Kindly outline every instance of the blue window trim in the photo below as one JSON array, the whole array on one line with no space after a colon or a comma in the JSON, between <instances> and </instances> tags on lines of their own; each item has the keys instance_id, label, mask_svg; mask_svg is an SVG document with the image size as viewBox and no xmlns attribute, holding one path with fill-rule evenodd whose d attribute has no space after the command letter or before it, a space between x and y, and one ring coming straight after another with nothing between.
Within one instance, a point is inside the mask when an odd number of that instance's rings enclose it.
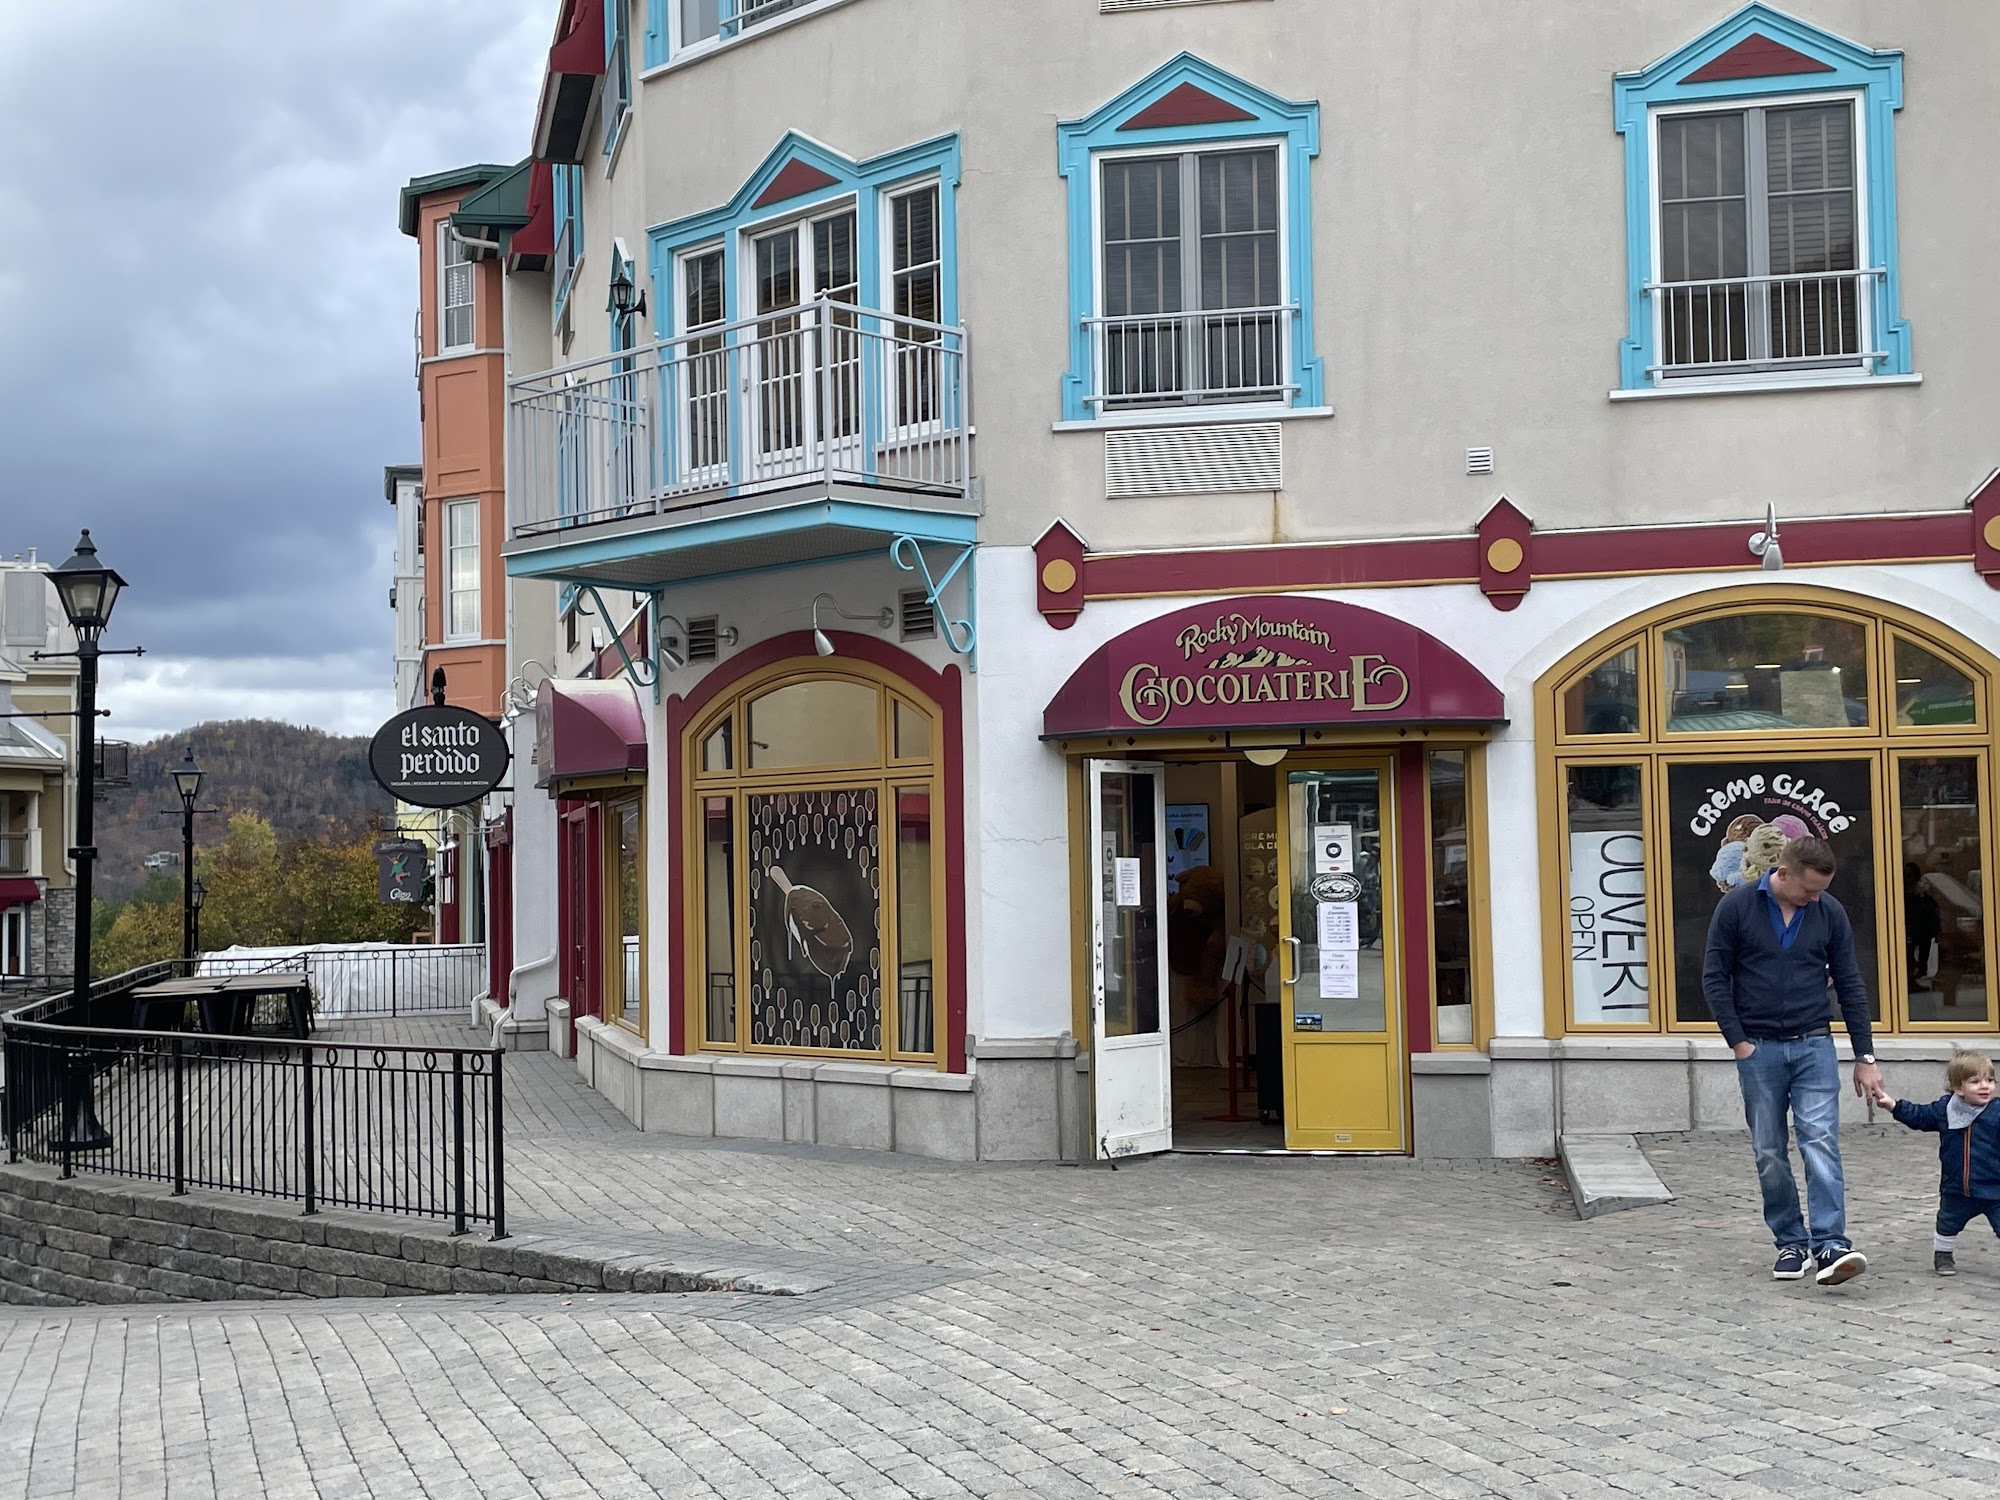
<instances>
[{"instance_id":1,"label":"blue window trim","mask_svg":"<svg viewBox=\"0 0 2000 1500\"><path fill-rule=\"evenodd\" d=\"M1658 389L1648 370L1654 362L1652 309L1645 290L1654 273L1651 116L1663 105L1754 103L1763 98L1837 92L1860 95L1859 120L1863 136L1868 261L1885 269L1872 291L1877 345L1888 354L1876 374L1912 375L1911 327L1900 315L1894 137L1894 120L1903 103L1902 52L1870 49L1798 20L1762 3L1752 3L1645 70L1614 75L1614 124L1624 140L1630 331L1620 344L1620 386L1626 390ZM1760 33L1826 65L1831 71L1688 84L1679 81L1754 34Z\"/></svg>"},{"instance_id":2,"label":"blue window trim","mask_svg":"<svg viewBox=\"0 0 2000 1500\"><path fill-rule=\"evenodd\" d=\"M1062 379L1061 400L1064 421L1088 421L1097 415L1087 403L1091 338L1085 320L1095 314L1098 255L1095 228L1093 163L1098 152L1150 148L1181 151L1245 140L1281 139L1283 146L1281 176L1286 202L1287 299L1300 308L1292 342L1292 383L1298 387L1293 406L1319 408L1324 402L1323 362L1315 352L1310 167L1319 150L1319 102L1290 102L1232 75L1185 51L1084 118L1057 124L1058 171L1067 181L1071 366ZM1125 130L1119 124L1184 84L1192 84L1251 115L1249 120ZM1189 407L1190 421L1213 408Z\"/></svg>"},{"instance_id":3,"label":"blue window trim","mask_svg":"<svg viewBox=\"0 0 2000 1500\"><path fill-rule=\"evenodd\" d=\"M557 163L551 169L552 210L556 236L559 240L566 225L572 229L572 274L564 284L555 288L551 323L559 323L575 282L574 267L582 261L584 250L582 214L582 170L580 166Z\"/></svg>"},{"instance_id":4,"label":"blue window trim","mask_svg":"<svg viewBox=\"0 0 2000 1500\"><path fill-rule=\"evenodd\" d=\"M684 251L719 242L724 254L725 307L730 318L738 317L739 255L744 229L807 214L850 196L856 200L856 260L861 305L881 310L887 273L887 252L881 241L883 200L904 185L935 177L939 185L940 254L942 262L939 323L958 325L958 262L955 198L960 179L960 142L956 133L857 162L793 130L785 135L729 201L722 206L655 226L648 231L653 326L661 338L675 334L680 310L675 277L675 261ZM789 200L752 207L783 169L798 160L834 179Z\"/></svg>"},{"instance_id":5,"label":"blue window trim","mask_svg":"<svg viewBox=\"0 0 2000 1500\"><path fill-rule=\"evenodd\" d=\"M630 106L633 86L630 31L630 0L604 0L605 10L606 71L603 89L602 151L607 157L616 150Z\"/></svg>"}]
</instances>

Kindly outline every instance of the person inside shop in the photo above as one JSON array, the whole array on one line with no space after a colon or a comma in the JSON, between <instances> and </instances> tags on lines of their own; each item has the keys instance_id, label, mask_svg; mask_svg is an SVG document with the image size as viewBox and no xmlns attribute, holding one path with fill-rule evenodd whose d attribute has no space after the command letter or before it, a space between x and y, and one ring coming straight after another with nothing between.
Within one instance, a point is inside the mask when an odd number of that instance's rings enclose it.
<instances>
[{"instance_id":1,"label":"person inside shop","mask_svg":"<svg viewBox=\"0 0 2000 1500\"><path fill-rule=\"evenodd\" d=\"M2000 1236L2000 1111L1992 1107L1995 1091L1994 1066L1990 1058L1976 1051L1959 1051L1946 1067L1947 1093L1931 1104L1895 1100L1879 1082L1871 1093L1875 1105L1890 1109L1895 1119L1912 1130L1939 1132L1942 1174L1933 1241L1933 1267L1938 1276L1956 1276L1955 1250L1958 1233L1975 1218L1983 1217Z\"/></svg>"},{"instance_id":2,"label":"person inside shop","mask_svg":"<svg viewBox=\"0 0 2000 1500\"><path fill-rule=\"evenodd\" d=\"M1704 996L1736 1058L1766 1220L1778 1250L1772 1278L1791 1282L1812 1275L1821 1286L1835 1286L1865 1271L1868 1262L1846 1236L1843 1171L1838 1142L1838 1067L1827 1014L1829 979L1855 1055L1854 1090L1866 1098L1882 1085L1874 1057L1868 998L1855 957L1852 926L1842 905L1828 891L1837 869L1834 851L1820 838L1805 836L1788 841L1773 869L1721 897L1710 922L1704 966ZM1807 1179L1806 1214L1803 1218L1788 1154L1788 1132L1795 1132Z\"/></svg>"}]
</instances>

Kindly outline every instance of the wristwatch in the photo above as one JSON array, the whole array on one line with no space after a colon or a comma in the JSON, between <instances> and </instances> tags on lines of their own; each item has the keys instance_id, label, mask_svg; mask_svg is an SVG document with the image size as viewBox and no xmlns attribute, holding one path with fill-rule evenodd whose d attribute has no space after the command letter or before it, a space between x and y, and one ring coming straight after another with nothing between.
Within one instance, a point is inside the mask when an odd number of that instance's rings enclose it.
<instances>
[{"instance_id":1,"label":"wristwatch","mask_svg":"<svg viewBox=\"0 0 2000 1500\"><path fill-rule=\"evenodd\" d=\"M1862 1064L1875 1065L1877 1060L1875 1056L1871 1053L1863 1053L1858 1056L1857 1061Z\"/></svg>"}]
</instances>

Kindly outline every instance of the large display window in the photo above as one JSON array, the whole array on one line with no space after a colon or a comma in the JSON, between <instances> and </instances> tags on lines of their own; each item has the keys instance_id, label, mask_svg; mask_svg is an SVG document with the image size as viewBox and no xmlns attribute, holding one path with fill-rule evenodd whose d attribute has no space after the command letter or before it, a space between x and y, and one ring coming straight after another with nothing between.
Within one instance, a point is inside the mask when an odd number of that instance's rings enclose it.
<instances>
[{"instance_id":1,"label":"large display window","mask_svg":"<svg viewBox=\"0 0 2000 1500\"><path fill-rule=\"evenodd\" d=\"M1992 662L1972 645L1897 607L1813 588L1707 595L1623 624L1575 652L1542 680L1539 708L1545 826L1545 940L1550 959L1550 1033L1712 1031L1701 982L1706 933L1717 900L1772 867L1787 839L1809 834L1828 840L1840 863L1832 889L1849 913L1878 1028L1885 1032L1993 1032L1997 1027L1985 854L1993 835L1990 769Z\"/></svg>"},{"instance_id":2,"label":"large display window","mask_svg":"<svg viewBox=\"0 0 2000 1500\"><path fill-rule=\"evenodd\" d=\"M759 674L705 713L691 731L692 803L687 859L693 1041L699 1048L936 1064L941 1023L936 1011L944 898L942 862L933 857L943 796L938 707L864 661L829 665L816 659Z\"/></svg>"}]
</instances>

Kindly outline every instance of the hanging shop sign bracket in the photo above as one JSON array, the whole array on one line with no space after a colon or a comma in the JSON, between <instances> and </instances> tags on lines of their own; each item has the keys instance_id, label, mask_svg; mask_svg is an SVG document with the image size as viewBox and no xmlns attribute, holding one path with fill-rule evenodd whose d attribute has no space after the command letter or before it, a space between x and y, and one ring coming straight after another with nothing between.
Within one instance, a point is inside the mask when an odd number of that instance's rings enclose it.
<instances>
[{"instance_id":1,"label":"hanging shop sign bracket","mask_svg":"<svg viewBox=\"0 0 2000 1500\"><path fill-rule=\"evenodd\" d=\"M612 637L612 644L623 663L625 672L635 684L650 688L655 705L661 701L661 655L658 643L660 590L634 590L646 594L647 638L641 642L642 654L635 658L626 645L623 632L614 626L612 616L595 585L586 583L577 586L588 597L593 611L604 622Z\"/></svg>"},{"instance_id":2,"label":"hanging shop sign bracket","mask_svg":"<svg viewBox=\"0 0 2000 1500\"><path fill-rule=\"evenodd\" d=\"M924 584L927 602L932 606L948 647L955 653L967 657L969 670L977 672L976 589L976 569L970 566L977 543L967 543L957 548L957 555L940 576L934 576L919 539L903 533L892 540L890 551L891 559L900 570L917 572ZM965 618L955 618L947 613L941 595L962 567L966 574L967 603Z\"/></svg>"}]
</instances>

